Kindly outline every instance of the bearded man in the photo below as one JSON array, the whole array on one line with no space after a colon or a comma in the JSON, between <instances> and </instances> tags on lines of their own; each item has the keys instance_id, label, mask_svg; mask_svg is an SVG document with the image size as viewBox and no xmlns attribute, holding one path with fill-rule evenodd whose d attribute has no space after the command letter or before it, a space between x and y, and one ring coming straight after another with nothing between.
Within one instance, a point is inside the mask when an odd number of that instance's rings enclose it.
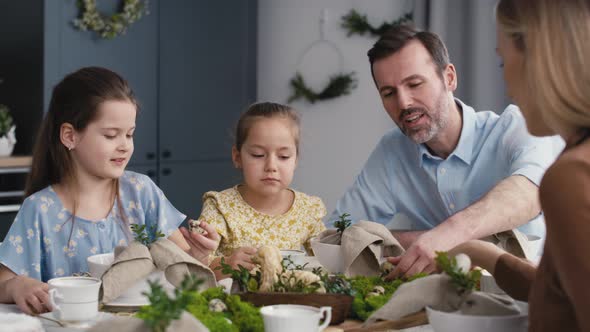
<instances>
[{"instance_id":1,"label":"bearded man","mask_svg":"<svg viewBox=\"0 0 590 332\"><path fill-rule=\"evenodd\" d=\"M335 210L326 221L327 226L342 213L349 213L354 222L362 219L387 224L391 228L405 231L391 231L407 250L404 255L389 259L396 267L389 277L435 271L435 251L446 251L465 241L481 238L504 231L517 228L526 235L544 238L545 228L538 199L538 188L542 175L556 157L554 146L558 145L557 137L535 138L528 134L523 117L516 106L510 105L499 115L490 111L477 111L452 95L457 87L457 75L454 65L450 63L446 46L436 34L401 25L394 27L383 35L368 52L372 75L386 112L398 127L385 134L372 153L355 182L338 202ZM400 220L405 220L405 225L396 224Z\"/></svg>"}]
</instances>

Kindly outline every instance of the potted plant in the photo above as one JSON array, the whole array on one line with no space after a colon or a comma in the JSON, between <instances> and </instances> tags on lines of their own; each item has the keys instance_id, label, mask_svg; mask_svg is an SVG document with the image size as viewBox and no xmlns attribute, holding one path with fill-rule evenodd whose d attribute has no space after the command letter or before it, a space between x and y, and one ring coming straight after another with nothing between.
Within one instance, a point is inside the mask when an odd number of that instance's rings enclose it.
<instances>
[{"instance_id":1,"label":"potted plant","mask_svg":"<svg viewBox=\"0 0 590 332\"><path fill-rule=\"evenodd\" d=\"M15 131L15 126L13 123L13 119L11 115L7 106L0 104L0 157L9 156L11 155L14 148L16 142Z\"/></svg>"}]
</instances>

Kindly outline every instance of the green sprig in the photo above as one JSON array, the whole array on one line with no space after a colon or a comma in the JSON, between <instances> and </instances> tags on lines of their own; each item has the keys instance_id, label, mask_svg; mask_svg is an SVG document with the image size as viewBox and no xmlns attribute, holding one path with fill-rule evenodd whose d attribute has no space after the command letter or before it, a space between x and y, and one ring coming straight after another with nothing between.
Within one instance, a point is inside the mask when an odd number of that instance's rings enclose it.
<instances>
[{"instance_id":1,"label":"green sprig","mask_svg":"<svg viewBox=\"0 0 590 332\"><path fill-rule=\"evenodd\" d=\"M338 220L334 221L334 226L337 230L338 233L343 233L345 229L349 227L351 224L351 220L347 218L351 215L347 213L342 213L344 214L340 215Z\"/></svg>"},{"instance_id":2,"label":"green sprig","mask_svg":"<svg viewBox=\"0 0 590 332\"><path fill-rule=\"evenodd\" d=\"M148 246L159 239L166 236L158 230L156 225L152 225L150 228L150 232L146 232L146 225L144 224L141 225L137 224L131 224L130 228L134 234L135 241L139 242L146 246Z\"/></svg>"},{"instance_id":3,"label":"green sprig","mask_svg":"<svg viewBox=\"0 0 590 332\"><path fill-rule=\"evenodd\" d=\"M187 274L179 287L175 288L173 298L169 297L167 293L161 285L156 281L147 280L151 291L148 293L141 293L146 296L150 302L149 306L141 307L137 315L138 318L142 319L149 328L154 332L164 332L172 321L178 319L189 304L198 288L204 281L191 274Z\"/></svg>"},{"instance_id":4,"label":"green sprig","mask_svg":"<svg viewBox=\"0 0 590 332\"><path fill-rule=\"evenodd\" d=\"M451 281L459 290L464 291L468 291L476 289L481 277L481 271L475 269L470 271L466 273L460 270L455 257L450 258L446 252L441 252L437 251L435 260L441 270L451 277Z\"/></svg>"},{"instance_id":5,"label":"green sprig","mask_svg":"<svg viewBox=\"0 0 590 332\"><path fill-rule=\"evenodd\" d=\"M0 104L0 137L4 136L9 132L13 125L13 119L11 115L10 114L8 107L2 104Z\"/></svg>"},{"instance_id":6,"label":"green sprig","mask_svg":"<svg viewBox=\"0 0 590 332\"><path fill-rule=\"evenodd\" d=\"M403 15L398 19L390 23L383 22L380 26L375 28L369 23L366 15L362 15L354 9L350 9L352 10L346 15L342 17L342 21L341 25L347 32L347 36L350 36L354 34L363 35L368 32L372 35L376 36L380 36L389 29L393 26L404 24L413 20L413 12L408 12Z\"/></svg>"},{"instance_id":7,"label":"green sprig","mask_svg":"<svg viewBox=\"0 0 590 332\"><path fill-rule=\"evenodd\" d=\"M260 277L260 272L257 272L258 275L253 276L250 271L241 265L238 265L238 269L235 269L225 262L225 258L221 256L220 264L214 269L219 270L224 274L228 275L236 282L238 283L239 287L242 291L254 291L258 290L258 283L256 278L257 276L259 281Z\"/></svg>"}]
</instances>

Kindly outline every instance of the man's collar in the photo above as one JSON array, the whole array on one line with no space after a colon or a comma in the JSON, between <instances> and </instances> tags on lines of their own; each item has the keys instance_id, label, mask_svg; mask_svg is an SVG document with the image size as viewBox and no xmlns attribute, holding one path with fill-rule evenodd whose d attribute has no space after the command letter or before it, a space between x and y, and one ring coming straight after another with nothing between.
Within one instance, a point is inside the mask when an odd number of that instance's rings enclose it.
<instances>
[{"instance_id":1,"label":"man's collar","mask_svg":"<svg viewBox=\"0 0 590 332\"><path fill-rule=\"evenodd\" d=\"M462 111L462 127L459 141L454 151L449 156L447 159L454 155L470 166L473 150L476 117L475 116L475 110L471 107L465 104L457 98L454 99L461 113ZM425 144L417 144L418 160L419 166L422 167L424 157L442 160L442 158L436 156L431 153L430 152Z\"/></svg>"}]
</instances>

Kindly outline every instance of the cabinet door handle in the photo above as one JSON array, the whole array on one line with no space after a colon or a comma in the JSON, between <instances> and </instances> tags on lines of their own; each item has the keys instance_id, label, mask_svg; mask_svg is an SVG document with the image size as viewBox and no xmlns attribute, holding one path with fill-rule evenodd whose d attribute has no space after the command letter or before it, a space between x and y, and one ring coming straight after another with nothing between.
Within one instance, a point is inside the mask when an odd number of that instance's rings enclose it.
<instances>
[{"instance_id":1,"label":"cabinet door handle","mask_svg":"<svg viewBox=\"0 0 590 332\"><path fill-rule=\"evenodd\" d=\"M170 175L171 173L171 169L167 168L165 168L162 170L162 174L165 176Z\"/></svg>"},{"instance_id":2,"label":"cabinet door handle","mask_svg":"<svg viewBox=\"0 0 590 332\"><path fill-rule=\"evenodd\" d=\"M148 152L146 155L146 159L148 160L152 160L155 159L155 153L153 152Z\"/></svg>"},{"instance_id":3,"label":"cabinet door handle","mask_svg":"<svg viewBox=\"0 0 590 332\"><path fill-rule=\"evenodd\" d=\"M148 177L152 178L156 175L155 171L150 169L150 170L147 171L147 173Z\"/></svg>"},{"instance_id":4,"label":"cabinet door handle","mask_svg":"<svg viewBox=\"0 0 590 332\"><path fill-rule=\"evenodd\" d=\"M165 158L170 158L171 156L171 152L168 150L164 150L162 153L162 157Z\"/></svg>"}]
</instances>

